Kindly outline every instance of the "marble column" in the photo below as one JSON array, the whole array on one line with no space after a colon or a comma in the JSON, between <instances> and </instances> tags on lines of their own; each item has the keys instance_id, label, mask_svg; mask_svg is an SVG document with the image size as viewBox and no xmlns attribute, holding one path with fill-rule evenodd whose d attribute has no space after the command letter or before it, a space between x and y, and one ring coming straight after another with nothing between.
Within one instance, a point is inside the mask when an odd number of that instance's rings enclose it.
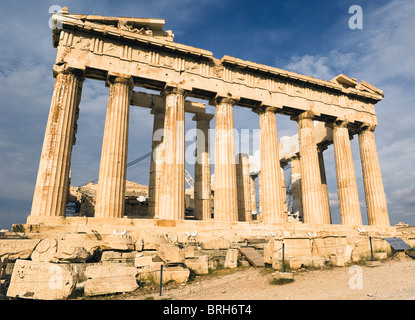
<instances>
[{"instance_id":1,"label":"marble column","mask_svg":"<svg viewBox=\"0 0 415 320\"><path fill-rule=\"evenodd\" d=\"M262 218L265 224L274 223L281 223L287 221L287 216L284 211L284 202L283 198L279 156L279 150L276 119L276 108L266 107L261 107L254 110L259 115L260 137L260 162L261 170L260 174L261 188L261 211Z\"/></svg>"},{"instance_id":2,"label":"marble column","mask_svg":"<svg viewBox=\"0 0 415 320\"><path fill-rule=\"evenodd\" d=\"M286 164L281 163L280 169L281 187L282 196L283 202L284 211L284 215L287 215L288 218L288 207L287 198L286 181L285 172L284 168Z\"/></svg>"},{"instance_id":3,"label":"marble column","mask_svg":"<svg viewBox=\"0 0 415 320\"><path fill-rule=\"evenodd\" d=\"M292 199L293 210L293 214L297 216L301 222L303 218L302 205L302 201L301 178L301 162L299 158L300 157L295 157L290 160L291 170L291 183L292 193L293 201Z\"/></svg>"},{"instance_id":4,"label":"marble column","mask_svg":"<svg viewBox=\"0 0 415 320\"><path fill-rule=\"evenodd\" d=\"M79 105L81 97L82 86L84 79L83 71L71 69L64 66L54 66L54 74L56 78L42 150L30 216L64 217L65 216L67 195L69 188L69 176L71 160L72 148L75 142L75 133L76 121L79 114Z\"/></svg>"},{"instance_id":5,"label":"marble column","mask_svg":"<svg viewBox=\"0 0 415 320\"><path fill-rule=\"evenodd\" d=\"M151 113L154 115L153 124L152 153L150 165L149 193L149 198L148 217L153 218L158 215L159 207L159 201L161 172L161 168L163 161L163 147L162 143L164 132L165 106L163 102L163 104L159 106L153 106Z\"/></svg>"},{"instance_id":6,"label":"marble column","mask_svg":"<svg viewBox=\"0 0 415 320\"><path fill-rule=\"evenodd\" d=\"M325 149L321 148L323 147L318 146L318 155L320 171L322 188L323 204L325 208L325 212L329 213L330 222L331 224L331 219L329 197L327 183L325 166L323 152Z\"/></svg>"},{"instance_id":7,"label":"marble column","mask_svg":"<svg viewBox=\"0 0 415 320\"><path fill-rule=\"evenodd\" d=\"M380 226L390 226L389 218L386 199L378 156L375 141L374 134L375 126L371 127L366 127L361 130L359 134L359 142L364 184L365 194L369 225Z\"/></svg>"},{"instance_id":8,"label":"marble column","mask_svg":"<svg viewBox=\"0 0 415 320\"><path fill-rule=\"evenodd\" d=\"M250 171L249 156L246 154L239 153L236 167L237 177L237 187L238 209L238 221L252 221L252 212L251 185L251 180Z\"/></svg>"},{"instance_id":9,"label":"marble column","mask_svg":"<svg viewBox=\"0 0 415 320\"><path fill-rule=\"evenodd\" d=\"M298 125L299 148L301 164L301 178L303 214L304 223L315 224L330 224L330 216L325 207L322 190L321 177L318 156L317 147L314 134L313 114L307 111L301 114L296 118Z\"/></svg>"},{"instance_id":10,"label":"marble column","mask_svg":"<svg viewBox=\"0 0 415 320\"><path fill-rule=\"evenodd\" d=\"M130 102L132 95L133 82L131 78L115 77L109 76L108 83L110 89L102 147L98 186L95 209L95 218L122 218L124 214L125 192L127 164L128 135Z\"/></svg>"},{"instance_id":11,"label":"marble column","mask_svg":"<svg viewBox=\"0 0 415 320\"><path fill-rule=\"evenodd\" d=\"M252 215L252 219L256 218L257 212L258 214L256 195L255 178L256 180L257 175L250 175L250 185L251 205Z\"/></svg>"},{"instance_id":12,"label":"marble column","mask_svg":"<svg viewBox=\"0 0 415 320\"><path fill-rule=\"evenodd\" d=\"M211 218L212 207L211 200L211 174L209 148L210 147L209 138L210 121L214 118L214 114L198 113L191 119L196 122L196 127L197 131L196 138L196 150L195 173L194 195L195 205L195 217L199 220L210 220Z\"/></svg>"},{"instance_id":13,"label":"marble column","mask_svg":"<svg viewBox=\"0 0 415 320\"><path fill-rule=\"evenodd\" d=\"M348 122L344 121L336 121L333 125L333 142L335 158L335 162L337 179L338 197L341 221L341 224L350 225L362 225L362 220L357 186L355 172L348 128Z\"/></svg>"},{"instance_id":14,"label":"marble column","mask_svg":"<svg viewBox=\"0 0 415 320\"><path fill-rule=\"evenodd\" d=\"M219 221L229 221L233 222L238 221L237 196L235 146L234 126L233 107L236 103L235 99L224 97L218 97L209 102L216 107L215 116L215 183L214 206L214 220Z\"/></svg>"},{"instance_id":15,"label":"marble column","mask_svg":"<svg viewBox=\"0 0 415 320\"><path fill-rule=\"evenodd\" d=\"M165 103L164 140L163 139L164 152L163 163L161 169L160 190L158 219L169 220L184 220L185 210L185 112L184 108L185 98L188 91L176 85L168 86L163 90L162 95L165 99Z\"/></svg>"}]
</instances>

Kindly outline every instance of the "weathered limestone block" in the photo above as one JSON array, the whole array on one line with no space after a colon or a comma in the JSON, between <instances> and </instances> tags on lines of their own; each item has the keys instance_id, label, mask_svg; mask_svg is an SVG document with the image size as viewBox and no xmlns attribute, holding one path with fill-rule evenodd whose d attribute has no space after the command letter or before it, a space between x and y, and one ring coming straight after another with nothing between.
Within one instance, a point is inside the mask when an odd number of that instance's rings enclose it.
<instances>
[{"instance_id":1,"label":"weathered limestone block","mask_svg":"<svg viewBox=\"0 0 415 320\"><path fill-rule=\"evenodd\" d=\"M89 279L85 282L84 287L84 296L94 296L120 293L131 292L137 289L138 285L135 277L130 276L126 277L110 278L105 278Z\"/></svg>"},{"instance_id":2,"label":"weathered limestone block","mask_svg":"<svg viewBox=\"0 0 415 320\"><path fill-rule=\"evenodd\" d=\"M53 262L85 262L91 258L91 254L82 246L75 246L69 241L62 241L58 240L57 250L53 258Z\"/></svg>"},{"instance_id":3,"label":"weathered limestone block","mask_svg":"<svg viewBox=\"0 0 415 320\"><path fill-rule=\"evenodd\" d=\"M51 300L58 300L67 299L72 293L76 283L76 275L68 265L29 261L23 260L17 260L14 267L10 284L8 289L7 296L25 298Z\"/></svg>"},{"instance_id":4,"label":"weathered limestone block","mask_svg":"<svg viewBox=\"0 0 415 320\"><path fill-rule=\"evenodd\" d=\"M31 260L33 261L40 262L52 262L56 253L57 249L57 244L58 246L57 240L51 239L44 239L37 245L31 256Z\"/></svg>"},{"instance_id":5,"label":"weathered limestone block","mask_svg":"<svg viewBox=\"0 0 415 320\"><path fill-rule=\"evenodd\" d=\"M308 238L286 238L284 239L285 247L285 254L288 256L311 256L312 254L312 241Z\"/></svg>"},{"instance_id":6,"label":"weathered limestone block","mask_svg":"<svg viewBox=\"0 0 415 320\"><path fill-rule=\"evenodd\" d=\"M210 250L227 249L230 247L230 243L229 241L225 239L218 238L216 239L209 240L207 241L202 243L202 249L206 250Z\"/></svg>"},{"instance_id":7,"label":"weathered limestone block","mask_svg":"<svg viewBox=\"0 0 415 320\"><path fill-rule=\"evenodd\" d=\"M344 254L345 253L341 250L337 250L337 252L330 255L330 259L331 263L335 266L339 266L339 267L347 265L346 264L346 260Z\"/></svg>"},{"instance_id":8,"label":"weathered limestone block","mask_svg":"<svg viewBox=\"0 0 415 320\"><path fill-rule=\"evenodd\" d=\"M0 239L0 256L8 255L9 260L24 259L29 259L33 251L40 241L41 240L35 239Z\"/></svg>"},{"instance_id":9,"label":"weathered limestone block","mask_svg":"<svg viewBox=\"0 0 415 320\"><path fill-rule=\"evenodd\" d=\"M387 252L375 252L374 255L375 260L383 260L387 259Z\"/></svg>"},{"instance_id":10,"label":"weathered limestone block","mask_svg":"<svg viewBox=\"0 0 415 320\"><path fill-rule=\"evenodd\" d=\"M233 269L238 267L238 262L239 250L237 249L228 249L225 261L224 267Z\"/></svg>"},{"instance_id":11,"label":"weathered limestone block","mask_svg":"<svg viewBox=\"0 0 415 320\"><path fill-rule=\"evenodd\" d=\"M282 240L282 239L274 237L273 236L264 247L264 263L271 264L272 264L273 257L279 258L281 256Z\"/></svg>"},{"instance_id":12,"label":"weathered limestone block","mask_svg":"<svg viewBox=\"0 0 415 320\"><path fill-rule=\"evenodd\" d=\"M272 278L275 280L286 280L293 281L294 279L293 274L289 272L276 272L272 274Z\"/></svg>"},{"instance_id":13,"label":"weathered limestone block","mask_svg":"<svg viewBox=\"0 0 415 320\"><path fill-rule=\"evenodd\" d=\"M352 252L352 247L348 245L346 237L325 237L319 238L312 239L313 245L313 255L329 258L331 254L335 254L338 250L342 250L344 252L346 261L350 260L351 250Z\"/></svg>"},{"instance_id":14,"label":"weathered limestone block","mask_svg":"<svg viewBox=\"0 0 415 320\"><path fill-rule=\"evenodd\" d=\"M159 244L164 244L169 243L166 238L162 235L161 234L147 233L142 233L141 235L141 239L136 241L138 242L142 242L143 251L144 250L155 250L157 249L156 245Z\"/></svg>"},{"instance_id":15,"label":"weathered limestone block","mask_svg":"<svg viewBox=\"0 0 415 320\"><path fill-rule=\"evenodd\" d=\"M156 279L154 277L155 273L160 273L160 269L161 267L164 263L157 255L141 256L137 255L135 259L135 261L134 265L137 269L138 274L137 278L140 280L152 280Z\"/></svg>"},{"instance_id":16,"label":"weathered limestone block","mask_svg":"<svg viewBox=\"0 0 415 320\"><path fill-rule=\"evenodd\" d=\"M324 267L327 263L328 261L327 259L322 257L304 256L289 256L285 257L285 261L287 261L291 269L299 269L303 267L309 267L320 268ZM280 269L281 263L280 265L276 267L276 269ZM276 266L273 261L273 268Z\"/></svg>"},{"instance_id":17,"label":"weathered limestone block","mask_svg":"<svg viewBox=\"0 0 415 320\"><path fill-rule=\"evenodd\" d=\"M103 264L108 263L125 263L130 264L128 263L134 264L135 260L135 258L138 252L136 251L129 252L119 251L104 251L101 256L101 261Z\"/></svg>"},{"instance_id":18,"label":"weathered limestone block","mask_svg":"<svg viewBox=\"0 0 415 320\"><path fill-rule=\"evenodd\" d=\"M185 256L181 249L174 245L169 243L165 243L163 244L157 244L156 247L157 253L158 255L164 262L169 263L183 263L185 259Z\"/></svg>"},{"instance_id":19,"label":"weathered limestone block","mask_svg":"<svg viewBox=\"0 0 415 320\"><path fill-rule=\"evenodd\" d=\"M134 251L135 249L135 243L132 238L128 235L124 234L125 235L119 234L111 234L106 236L105 237L101 244L101 249L106 250L113 250L130 251Z\"/></svg>"},{"instance_id":20,"label":"weathered limestone block","mask_svg":"<svg viewBox=\"0 0 415 320\"><path fill-rule=\"evenodd\" d=\"M206 254L205 256L201 256L192 258L187 258L185 259L185 263L186 267L193 271L196 274L208 274L209 270L209 266L208 257Z\"/></svg>"},{"instance_id":21,"label":"weathered limestone block","mask_svg":"<svg viewBox=\"0 0 415 320\"><path fill-rule=\"evenodd\" d=\"M86 268L84 275L88 278L84 285L84 294L87 296L92 296L110 294L129 292L136 290L138 286L136 279L137 269L133 267L128 267L116 265L94 265Z\"/></svg>"},{"instance_id":22,"label":"weathered limestone block","mask_svg":"<svg viewBox=\"0 0 415 320\"><path fill-rule=\"evenodd\" d=\"M191 258L195 257L195 255L194 246L188 246L182 249L182 250L185 256L185 258Z\"/></svg>"},{"instance_id":23,"label":"weathered limestone block","mask_svg":"<svg viewBox=\"0 0 415 320\"><path fill-rule=\"evenodd\" d=\"M85 276L90 279L103 278L111 277L132 276L136 276L137 272L136 268L132 267L128 267L116 265L102 265L96 264L98 265L93 265L86 268L85 272Z\"/></svg>"},{"instance_id":24,"label":"weathered limestone block","mask_svg":"<svg viewBox=\"0 0 415 320\"><path fill-rule=\"evenodd\" d=\"M163 273L162 277L163 277L162 283L164 284L169 282L172 281L180 284L185 283L188 281L190 274L190 270L186 268L178 266L177 267L173 267L163 268ZM155 282L159 283L160 279L160 272L154 272L153 274Z\"/></svg>"},{"instance_id":25,"label":"weathered limestone block","mask_svg":"<svg viewBox=\"0 0 415 320\"><path fill-rule=\"evenodd\" d=\"M95 253L99 248L99 241L93 240L87 240L83 241L77 240L66 240L44 239L38 244L36 248L31 255L31 260L39 262L85 262L89 260Z\"/></svg>"}]
</instances>

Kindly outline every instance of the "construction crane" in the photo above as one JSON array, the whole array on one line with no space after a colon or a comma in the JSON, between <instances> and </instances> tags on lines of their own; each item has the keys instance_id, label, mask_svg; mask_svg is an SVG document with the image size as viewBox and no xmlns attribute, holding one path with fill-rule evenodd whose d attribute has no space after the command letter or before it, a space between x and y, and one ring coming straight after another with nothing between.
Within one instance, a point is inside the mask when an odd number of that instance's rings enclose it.
<instances>
[{"instance_id":1,"label":"construction crane","mask_svg":"<svg viewBox=\"0 0 415 320\"><path fill-rule=\"evenodd\" d=\"M152 152L150 152L132 161L127 164L127 167L130 167L135 164L144 160L152 155ZM194 188L194 180L193 178L187 170L185 170L185 179L190 188ZM98 179L96 179L91 182L97 182ZM82 185L86 185L86 182L85 184Z\"/></svg>"},{"instance_id":2,"label":"construction crane","mask_svg":"<svg viewBox=\"0 0 415 320\"><path fill-rule=\"evenodd\" d=\"M186 169L185 171L185 179L188 184L191 188L194 188L194 180L190 174Z\"/></svg>"}]
</instances>

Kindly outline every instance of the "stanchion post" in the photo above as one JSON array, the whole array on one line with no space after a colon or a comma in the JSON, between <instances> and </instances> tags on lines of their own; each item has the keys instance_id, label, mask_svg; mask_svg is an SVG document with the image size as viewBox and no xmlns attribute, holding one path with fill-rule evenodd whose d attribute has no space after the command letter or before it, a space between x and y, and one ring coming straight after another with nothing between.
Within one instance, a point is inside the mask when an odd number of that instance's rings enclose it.
<instances>
[{"instance_id":1,"label":"stanchion post","mask_svg":"<svg viewBox=\"0 0 415 320\"><path fill-rule=\"evenodd\" d=\"M372 244L372 238L373 237L369 236L370 245L371 255L371 260L374 261L373 249Z\"/></svg>"},{"instance_id":2,"label":"stanchion post","mask_svg":"<svg viewBox=\"0 0 415 320\"><path fill-rule=\"evenodd\" d=\"M160 284L159 289L160 287L159 295L162 296L162 289L163 273L163 265L161 265L160 270Z\"/></svg>"},{"instance_id":3,"label":"stanchion post","mask_svg":"<svg viewBox=\"0 0 415 320\"><path fill-rule=\"evenodd\" d=\"M283 241L282 248L282 271L284 274L285 270L285 256L284 258L285 252L285 245Z\"/></svg>"}]
</instances>

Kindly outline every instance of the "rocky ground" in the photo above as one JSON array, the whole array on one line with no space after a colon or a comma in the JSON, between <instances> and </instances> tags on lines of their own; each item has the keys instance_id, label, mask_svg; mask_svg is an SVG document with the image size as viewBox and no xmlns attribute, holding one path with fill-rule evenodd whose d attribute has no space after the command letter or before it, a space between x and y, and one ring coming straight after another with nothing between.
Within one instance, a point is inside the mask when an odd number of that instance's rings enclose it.
<instances>
[{"instance_id":1,"label":"rocky ground","mask_svg":"<svg viewBox=\"0 0 415 320\"><path fill-rule=\"evenodd\" d=\"M415 300L415 260L407 257L401 260L391 259L375 267L368 267L364 265L341 267L319 270L303 270L294 272L294 281L282 285L272 284L272 274L275 270L260 268L239 268L235 271L223 270L209 275L196 277L185 285L164 288L162 298L158 294L158 289L155 285L153 290L138 289L134 294L116 296L111 298L132 300L157 299L186 300L315 300Z\"/></svg>"}]
</instances>

